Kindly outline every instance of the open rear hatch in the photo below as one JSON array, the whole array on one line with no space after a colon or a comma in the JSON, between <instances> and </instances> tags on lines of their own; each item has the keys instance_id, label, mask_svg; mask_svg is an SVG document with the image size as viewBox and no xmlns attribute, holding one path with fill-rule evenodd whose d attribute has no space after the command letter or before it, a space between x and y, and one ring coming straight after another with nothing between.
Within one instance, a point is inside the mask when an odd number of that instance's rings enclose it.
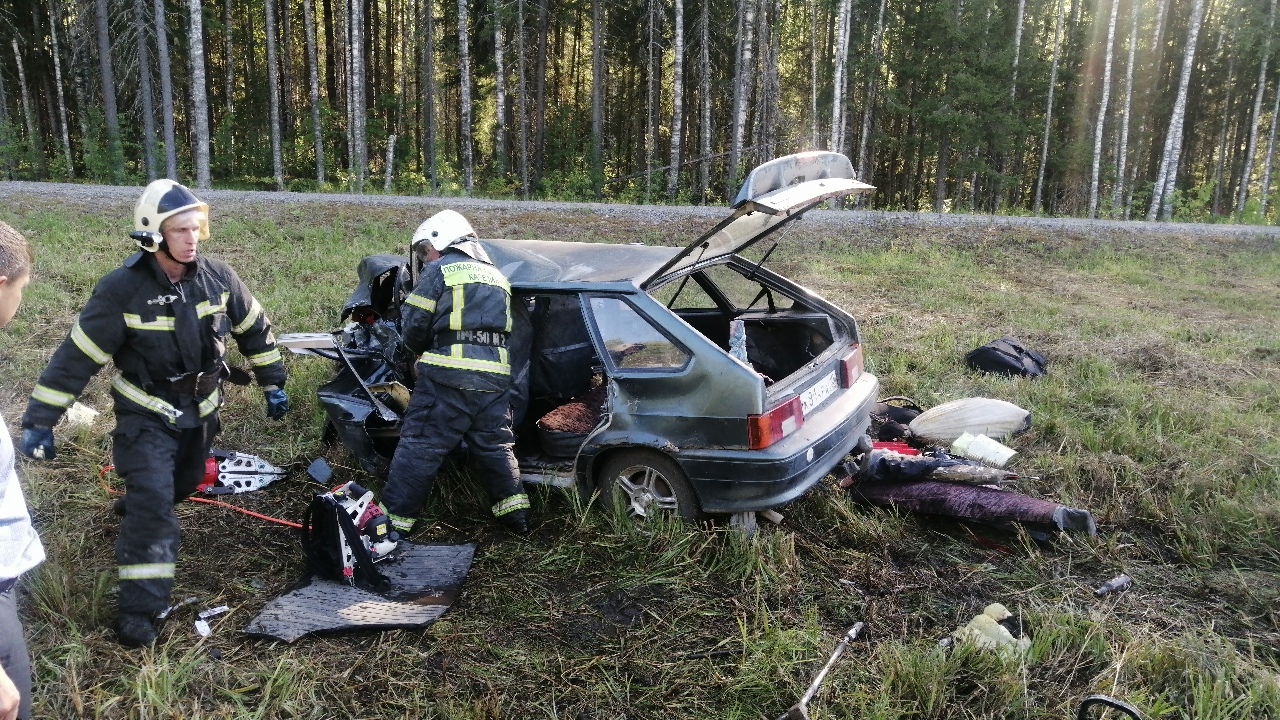
<instances>
[{"instance_id":1,"label":"open rear hatch","mask_svg":"<svg viewBox=\"0 0 1280 720\"><path fill-rule=\"evenodd\" d=\"M827 199L873 190L873 186L857 181L850 161L845 155L831 152L814 151L785 156L758 166L748 176L735 200L730 216L683 250L641 283L640 287L646 290L666 277L744 250Z\"/></svg>"}]
</instances>

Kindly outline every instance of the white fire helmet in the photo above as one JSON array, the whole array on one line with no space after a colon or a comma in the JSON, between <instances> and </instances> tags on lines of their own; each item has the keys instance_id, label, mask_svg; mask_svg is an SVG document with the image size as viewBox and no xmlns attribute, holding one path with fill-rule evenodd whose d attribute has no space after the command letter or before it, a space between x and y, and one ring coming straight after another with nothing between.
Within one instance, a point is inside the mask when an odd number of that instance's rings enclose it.
<instances>
[{"instance_id":1,"label":"white fire helmet","mask_svg":"<svg viewBox=\"0 0 1280 720\"><path fill-rule=\"evenodd\" d=\"M201 214L199 240L206 240L210 237L208 217L209 206L198 198L186 187L172 180L163 179L152 182L146 187L135 208L135 231L131 235L142 249L151 252L156 252L161 238L161 225L169 218L190 210L198 210Z\"/></svg>"},{"instance_id":2,"label":"white fire helmet","mask_svg":"<svg viewBox=\"0 0 1280 720\"><path fill-rule=\"evenodd\" d=\"M475 237L475 231L466 219L456 211L446 209L434 215L422 223L415 232L412 239L412 247L416 249L421 242L428 242L438 252L442 252L460 240L467 237Z\"/></svg>"}]
</instances>

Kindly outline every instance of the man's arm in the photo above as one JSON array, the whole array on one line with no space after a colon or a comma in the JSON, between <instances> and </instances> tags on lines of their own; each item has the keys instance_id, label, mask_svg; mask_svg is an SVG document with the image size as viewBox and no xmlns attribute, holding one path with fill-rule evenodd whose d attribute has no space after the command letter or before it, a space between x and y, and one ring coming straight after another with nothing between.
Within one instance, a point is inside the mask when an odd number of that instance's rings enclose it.
<instances>
[{"instance_id":1,"label":"man's arm","mask_svg":"<svg viewBox=\"0 0 1280 720\"><path fill-rule=\"evenodd\" d=\"M433 264L424 268L423 274L416 287L405 299L401 309L402 325L402 339L405 345L415 356L419 356L429 348L434 333L433 326L437 303L444 290L443 278L437 266Z\"/></svg>"},{"instance_id":2,"label":"man's arm","mask_svg":"<svg viewBox=\"0 0 1280 720\"><path fill-rule=\"evenodd\" d=\"M23 428L52 428L81 393L88 382L112 357L124 343L125 323L120 304L105 291L100 284L89 299L69 334L63 341L38 379L21 422Z\"/></svg>"},{"instance_id":3,"label":"man's arm","mask_svg":"<svg viewBox=\"0 0 1280 720\"><path fill-rule=\"evenodd\" d=\"M232 334L240 351L249 362L259 385L265 387L270 386L283 387L287 379L287 372L281 354L276 346L271 324L261 305L235 273L228 265L228 279L230 294L227 311L232 325Z\"/></svg>"}]
</instances>

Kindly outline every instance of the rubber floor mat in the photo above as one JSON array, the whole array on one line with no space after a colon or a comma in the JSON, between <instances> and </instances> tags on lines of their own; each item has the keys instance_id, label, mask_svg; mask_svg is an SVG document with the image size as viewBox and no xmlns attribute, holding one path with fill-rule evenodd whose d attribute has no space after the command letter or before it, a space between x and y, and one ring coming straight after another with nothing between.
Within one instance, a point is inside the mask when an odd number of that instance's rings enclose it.
<instances>
[{"instance_id":1,"label":"rubber floor mat","mask_svg":"<svg viewBox=\"0 0 1280 720\"><path fill-rule=\"evenodd\" d=\"M402 541L395 557L378 564L379 569L391 580L391 589L377 593L314 577L266 605L263 609L243 630L246 634L275 638L291 643L311 633L350 630L376 630L425 627L441 617L455 599L469 570L476 546L472 544L454 545L417 545Z\"/></svg>"}]
</instances>

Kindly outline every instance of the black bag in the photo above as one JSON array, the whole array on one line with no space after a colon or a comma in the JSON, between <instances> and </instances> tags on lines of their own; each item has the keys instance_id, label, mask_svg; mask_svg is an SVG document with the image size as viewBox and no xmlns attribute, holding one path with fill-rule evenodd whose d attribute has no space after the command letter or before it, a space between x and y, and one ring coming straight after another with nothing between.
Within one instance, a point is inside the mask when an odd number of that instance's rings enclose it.
<instances>
[{"instance_id":1,"label":"black bag","mask_svg":"<svg viewBox=\"0 0 1280 720\"><path fill-rule=\"evenodd\" d=\"M315 495L305 512L301 525L301 541L309 569L313 574L330 580L371 590L382 590L390 587L390 579L378 570L351 517L331 492ZM350 553L352 575L348 577L344 570L347 561L343 553Z\"/></svg>"},{"instance_id":2,"label":"black bag","mask_svg":"<svg viewBox=\"0 0 1280 720\"><path fill-rule=\"evenodd\" d=\"M1047 358L1038 352L1028 349L1016 338L1007 336L967 352L965 357L967 365L974 370L1011 376L1038 377L1047 373Z\"/></svg>"}]
</instances>

